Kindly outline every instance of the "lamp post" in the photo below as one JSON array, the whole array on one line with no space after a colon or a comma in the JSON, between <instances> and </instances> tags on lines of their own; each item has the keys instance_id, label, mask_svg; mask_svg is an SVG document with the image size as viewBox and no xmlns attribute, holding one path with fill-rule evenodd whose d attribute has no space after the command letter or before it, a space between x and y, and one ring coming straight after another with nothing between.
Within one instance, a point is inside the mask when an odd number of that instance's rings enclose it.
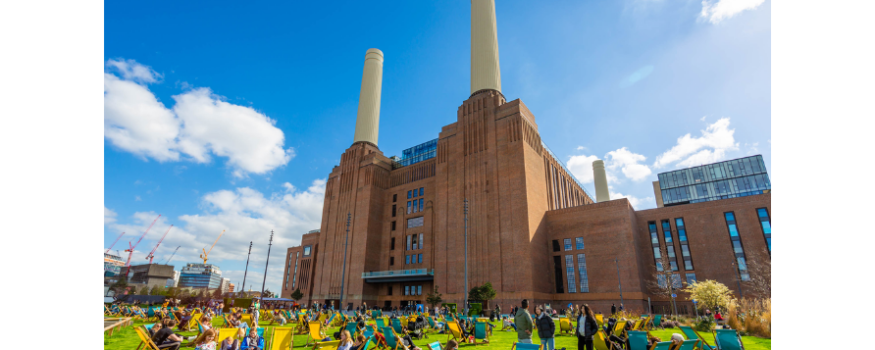
<instances>
[{"instance_id":1,"label":"lamp post","mask_svg":"<svg viewBox=\"0 0 875 350\"><path fill-rule=\"evenodd\" d=\"M348 240L350 222L351 218L351 213L348 213L348 216L346 228L346 235L344 247L344 256L342 268L342 277L340 293L339 300L339 307L342 313L343 309L343 305L342 304L344 291L345 273L346 260Z\"/></svg>"},{"instance_id":2,"label":"lamp post","mask_svg":"<svg viewBox=\"0 0 875 350\"><path fill-rule=\"evenodd\" d=\"M247 271L248 273L248 268L249 258L251 254L251 249L253 244L252 240L250 243L249 250L247 257L246 268L244 274L243 285L242 283L240 291L242 292L244 289L246 279Z\"/></svg>"},{"instance_id":3,"label":"lamp post","mask_svg":"<svg viewBox=\"0 0 875 350\"><path fill-rule=\"evenodd\" d=\"M263 284L261 292L260 299L264 299L264 292L265 288L267 271L269 262L269 256L272 244L272 240L274 233L272 229L269 244L269 248L268 250L266 262L264 275Z\"/></svg>"},{"instance_id":4,"label":"lamp post","mask_svg":"<svg viewBox=\"0 0 875 350\"><path fill-rule=\"evenodd\" d=\"M464 204L464 223L465 253L465 288L464 286L465 294L464 307L465 315L468 316L468 291L469 293L468 284L468 238L467 240L468 232L468 201L465 197Z\"/></svg>"},{"instance_id":5,"label":"lamp post","mask_svg":"<svg viewBox=\"0 0 875 350\"><path fill-rule=\"evenodd\" d=\"M621 307L623 307L624 301L623 303L622 287L618 262L618 258L616 256L615 258L615 263L617 268L618 278L619 288L621 303Z\"/></svg>"},{"instance_id":6,"label":"lamp post","mask_svg":"<svg viewBox=\"0 0 875 350\"><path fill-rule=\"evenodd\" d=\"M732 265L735 269L737 276L737 285L740 296L740 299L743 299L743 292L741 288L740 281L741 281L740 272L738 267L736 264L736 262L733 262Z\"/></svg>"}]
</instances>

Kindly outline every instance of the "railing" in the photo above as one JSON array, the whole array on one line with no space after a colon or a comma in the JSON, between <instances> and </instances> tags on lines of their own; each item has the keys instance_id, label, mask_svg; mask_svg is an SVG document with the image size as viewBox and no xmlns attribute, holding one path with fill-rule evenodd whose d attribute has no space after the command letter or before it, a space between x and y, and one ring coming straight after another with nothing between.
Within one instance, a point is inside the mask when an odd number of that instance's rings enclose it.
<instances>
[{"instance_id":1,"label":"railing","mask_svg":"<svg viewBox=\"0 0 875 350\"><path fill-rule=\"evenodd\" d=\"M389 277L402 276L413 276L434 275L434 269L411 269L409 270L402 270L380 271L366 272L362 273L362 278Z\"/></svg>"},{"instance_id":2,"label":"railing","mask_svg":"<svg viewBox=\"0 0 875 350\"><path fill-rule=\"evenodd\" d=\"M572 178L579 186L590 198L595 203L596 197L591 194L587 189L574 175L566 166L562 160L554 154L546 144L542 141L542 145L548 152Z\"/></svg>"}]
</instances>

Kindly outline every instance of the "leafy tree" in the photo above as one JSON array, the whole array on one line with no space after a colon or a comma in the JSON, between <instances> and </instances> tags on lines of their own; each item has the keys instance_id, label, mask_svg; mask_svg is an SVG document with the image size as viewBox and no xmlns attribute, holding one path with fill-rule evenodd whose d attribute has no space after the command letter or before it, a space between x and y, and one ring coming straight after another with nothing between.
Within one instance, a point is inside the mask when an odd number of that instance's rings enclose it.
<instances>
[{"instance_id":1,"label":"leafy tree","mask_svg":"<svg viewBox=\"0 0 875 350\"><path fill-rule=\"evenodd\" d=\"M221 288L217 288L214 292L213 294L213 298L217 299L221 299L223 295Z\"/></svg>"},{"instance_id":2,"label":"leafy tree","mask_svg":"<svg viewBox=\"0 0 875 350\"><path fill-rule=\"evenodd\" d=\"M690 298L697 301L699 308L705 308L713 310L720 308L726 309L734 300L732 291L726 286L714 280L707 280L703 281L698 281L685 287L684 291L690 294Z\"/></svg>"},{"instance_id":3,"label":"leafy tree","mask_svg":"<svg viewBox=\"0 0 875 350\"><path fill-rule=\"evenodd\" d=\"M207 289L201 289L197 294L196 296L200 298L204 298L206 296L205 294L205 290Z\"/></svg>"},{"instance_id":4,"label":"leafy tree","mask_svg":"<svg viewBox=\"0 0 875 350\"><path fill-rule=\"evenodd\" d=\"M139 294L140 295L149 295L149 291L150 293L148 286L144 286L140 289Z\"/></svg>"},{"instance_id":5,"label":"leafy tree","mask_svg":"<svg viewBox=\"0 0 875 350\"><path fill-rule=\"evenodd\" d=\"M167 296L171 298L176 298L176 297L178 293L178 289L175 287L172 287L168 288L165 294Z\"/></svg>"},{"instance_id":6,"label":"leafy tree","mask_svg":"<svg viewBox=\"0 0 875 350\"><path fill-rule=\"evenodd\" d=\"M119 298L117 297L124 294L128 287L127 280L125 276L119 276L119 277L118 281L112 284L109 289L114 292L114 298Z\"/></svg>"},{"instance_id":7,"label":"leafy tree","mask_svg":"<svg viewBox=\"0 0 875 350\"><path fill-rule=\"evenodd\" d=\"M301 292L299 288L298 288L291 294L291 298L297 302L298 301L303 298L303 293Z\"/></svg>"},{"instance_id":8,"label":"leafy tree","mask_svg":"<svg viewBox=\"0 0 875 350\"><path fill-rule=\"evenodd\" d=\"M480 301L486 301L494 299L496 296L496 292L490 282L487 282L481 286L476 286L472 288L469 292L469 300Z\"/></svg>"},{"instance_id":9,"label":"leafy tree","mask_svg":"<svg viewBox=\"0 0 875 350\"><path fill-rule=\"evenodd\" d=\"M434 286L433 292L428 294L426 300L427 303L433 308L438 304L442 302L442 295L443 294L439 293L438 286Z\"/></svg>"}]
</instances>

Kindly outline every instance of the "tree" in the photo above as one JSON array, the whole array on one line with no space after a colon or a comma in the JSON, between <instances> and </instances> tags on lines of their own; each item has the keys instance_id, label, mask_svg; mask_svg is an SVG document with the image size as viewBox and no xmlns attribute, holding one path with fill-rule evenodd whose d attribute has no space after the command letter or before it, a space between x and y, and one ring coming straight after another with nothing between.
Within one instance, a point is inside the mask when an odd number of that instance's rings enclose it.
<instances>
[{"instance_id":1,"label":"tree","mask_svg":"<svg viewBox=\"0 0 875 350\"><path fill-rule=\"evenodd\" d=\"M165 294L167 296L171 298L176 298L176 297L178 293L178 289L175 287L172 287L168 288Z\"/></svg>"},{"instance_id":2,"label":"tree","mask_svg":"<svg viewBox=\"0 0 875 350\"><path fill-rule=\"evenodd\" d=\"M223 293L221 288L217 288L214 292L213 294L213 298L216 299L220 299L223 297Z\"/></svg>"},{"instance_id":3,"label":"tree","mask_svg":"<svg viewBox=\"0 0 875 350\"><path fill-rule=\"evenodd\" d=\"M469 292L469 300L480 301L486 302L495 298L496 292L492 286L491 282L487 282L481 286L476 286L472 288Z\"/></svg>"},{"instance_id":4,"label":"tree","mask_svg":"<svg viewBox=\"0 0 875 350\"><path fill-rule=\"evenodd\" d=\"M149 291L150 293L148 286L144 286L140 289L139 294L140 295L149 295Z\"/></svg>"},{"instance_id":5,"label":"tree","mask_svg":"<svg viewBox=\"0 0 875 350\"><path fill-rule=\"evenodd\" d=\"M152 287L149 295L165 295L165 290L163 286L157 285Z\"/></svg>"},{"instance_id":6,"label":"tree","mask_svg":"<svg viewBox=\"0 0 875 350\"><path fill-rule=\"evenodd\" d=\"M112 284L109 289L114 293L114 298L116 299L120 296L124 294L128 287L127 280L126 276L119 276L119 280Z\"/></svg>"},{"instance_id":7,"label":"tree","mask_svg":"<svg viewBox=\"0 0 875 350\"><path fill-rule=\"evenodd\" d=\"M767 299L771 297L771 258L764 249L758 253L754 252L747 261L748 272L751 280L742 282L743 287L755 298L760 298Z\"/></svg>"},{"instance_id":8,"label":"tree","mask_svg":"<svg viewBox=\"0 0 875 350\"><path fill-rule=\"evenodd\" d=\"M303 294L298 287L291 295L291 298L297 302L298 301L303 298Z\"/></svg>"},{"instance_id":9,"label":"tree","mask_svg":"<svg viewBox=\"0 0 875 350\"><path fill-rule=\"evenodd\" d=\"M670 263L673 261L677 264L676 256L673 258L668 256L666 248L661 246L659 249L659 256L655 257L656 263L653 278L648 281L647 287L652 294L666 298L671 298L672 308L672 314L676 313L675 298L670 297L681 289L681 282L679 272L675 276L675 270Z\"/></svg>"},{"instance_id":10,"label":"tree","mask_svg":"<svg viewBox=\"0 0 875 350\"><path fill-rule=\"evenodd\" d=\"M433 308L438 304L442 302L442 295L439 291L439 289L438 285L434 286L433 292L428 294L426 300L427 303Z\"/></svg>"},{"instance_id":11,"label":"tree","mask_svg":"<svg viewBox=\"0 0 875 350\"><path fill-rule=\"evenodd\" d=\"M704 281L698 281L687 286L684 291L690 294L690 298L697 301L699 308L705 308L715 310L719 308L726 309L734 300L732 291L726 286L714 280L708 280Z\"/></svg>"}]
</instances>

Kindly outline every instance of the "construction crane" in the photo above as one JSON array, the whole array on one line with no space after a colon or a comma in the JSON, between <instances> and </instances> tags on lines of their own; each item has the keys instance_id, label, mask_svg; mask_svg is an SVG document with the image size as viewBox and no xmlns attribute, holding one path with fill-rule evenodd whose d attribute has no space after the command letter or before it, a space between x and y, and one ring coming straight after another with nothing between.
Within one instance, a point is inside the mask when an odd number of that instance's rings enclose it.
<instances>
[{"instance_id":1,"label":"construction crane","mask_svg":"<svg viewBox=\"0 0 875 350\"><path fill-rule=\"evenodd\" d=\"M110 246L106 251L105 254L107 254L111 249L125 233L126 232L122 232L117 238Z\"/></svg>"},{"instance_id":2,"label":"construction crane","mask_svg":"<svg viewBox=\"0 0 875 350\"><path fill-rule=\"evenodd\" d=\"M127 267L126 271L125 276L127 276L130 270L130 262L133 252L135 248L142 240L147 233L160 217L162 215L159 215L146 230L145 230L143 234L139 239L136 244L131 245L130 241L129 244L129 249L126 249L125 252L129 252L129 256L125 265Z\"/></svg>"},{"instance_id":3,"label":"construction crane","mask_svg":"<svg viewBox=\"0 0 875 350\"><path fill-rule=\"evenodd\" d=\"M172 228L174 226L171 224L169 228L158 242L154 249L147 255L146 259L149 260L149 264L152 264L152 259L153 261L155 251L157 250L163 240Z\"/></svg>"},{"instance_id":4,"label":"construction crane","mask_svg":"<svg viewBox=\"0 0 875 350\"><path fill-rule=\"evenodd\" d=\"M181 246L178 246L167 260L166 259L165 265L167 265L172 258Z\"/></svg>"},{"instance_id":5,"label":"construction crane","mask_svg":"<svg viewBox=\"0 0 875 350\"><path fill-rule=\"evenodd\" d=\"M200 257L204 262L205 265L208 259L208 255L221 237L225 231L224 229L222 232L214 243L211 247L210 251L205 250L205 248L203 248L203 253Z\"/></svg>"}]
</instances>

